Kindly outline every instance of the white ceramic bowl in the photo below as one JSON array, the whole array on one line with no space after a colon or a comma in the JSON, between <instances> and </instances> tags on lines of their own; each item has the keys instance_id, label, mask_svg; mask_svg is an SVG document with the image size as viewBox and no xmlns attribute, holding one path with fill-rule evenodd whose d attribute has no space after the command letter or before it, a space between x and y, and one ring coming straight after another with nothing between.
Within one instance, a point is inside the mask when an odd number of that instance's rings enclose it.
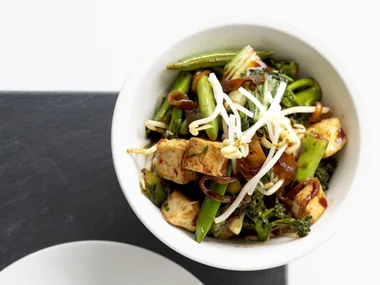
<instances>
[{"instance_id":1,"label":"white ceramic bowl","mask_svg":"<svg viewBox=\"0 0 380 285\"><path fill-rule=\"evenodd\" d=\"M355 108L352 81L348 80L341 66L325 47L306 35L282 23L278 25L272 21L255 21L251 20L227 23L223 20L196 27L162 48L150 49L149 55L144 54L145 60L135 67L128 78L117 100L112 125L112 153L117 176L126 198L138 217L151 232L168 246L187 257L202 263L219 268L235 270L259 270L283 265L309 252L323 243L337 230L339 223L339 213L352 184L359 160L360 141L359 122ZM170 225L162 217L160 212L140 191L139 176L143 163L142 157L133 158L125 152L126 148L143 146L145 142L143 121L151 118L160 95L168 91L177 74L176 72L165 70L166 65L188 55L199 52L226 49L239 49L250 43L255 48L269 48L274 50L276 56L295 60L299 63L301 75L311 76L317 79L323 88L324 97L323 102L332 109L341 120L349 142L340 154L339 166L331 182L327 195L330 204L326 212L312 228L311 233L303 239L275 238L264 244L245 247L246 242L221 241L209 238L200 244L194 241L193 234Z\"/></svg>"}]
</instances>

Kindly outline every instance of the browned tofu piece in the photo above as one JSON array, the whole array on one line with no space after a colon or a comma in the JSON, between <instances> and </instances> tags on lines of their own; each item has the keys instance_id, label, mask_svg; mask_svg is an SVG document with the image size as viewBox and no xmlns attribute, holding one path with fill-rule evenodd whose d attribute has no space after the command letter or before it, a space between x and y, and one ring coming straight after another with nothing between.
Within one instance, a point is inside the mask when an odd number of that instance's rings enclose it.
<instances>
[{"instance_id":1,"label":"browned tofu piece","mask_svg":"<svg viewBox=\"0 0 380 285\"><path fill-rule=\"evenodd\" d=\"M157 145L157 156L155 162L155 166L159 176L165 179L173 181L179 184L185 184L197 178L197 173L182 168L182 162L184 153L188 145L188 141L181 139L171 139L173 140L161 139Z\"/></svg>"},{"instance_id":2,"label":"browned tofu piece","mask_svg":"<svg viewBox=\"0 0 380 285\"><path fill-rule=\"evenodd\" d=\"M182 167L185 169L190 170L208 175L215 176L225 176L227 172L228 159L224 157L222 153L221 154L222 143L218 142L214 142L194 137L189 140L188 146L184 155Z\"/></svg>"},{"instance_id":3,"label":"browned tofu piece","mask_svg":"<svg viewBox=\"0 0 380 285\"><path fill-rule=\"evenodd\" d=\"M173 191L168 197L167 201L161 206L161 212L165 220L170 223L176 226L182 227L190 231L195 232L196 220L200 210L200 201L192 201L178 191Z\"/></svg>"},{"instance_id":4,"label":"browned tofu piece","mask_svg":"<svg viewBox=\"0 0 380 285\"><path fill-rule=\"evenodd\" d=\"M330 141L329 142L324 154L323 158L327 158L327 157L331 156L337 152L342 149L347 142L347 138L342 128L340 120L337 118L329 118L331 119L326 119L314 124L307 128L305 135L308 135L312 131Z\"/></svg>"},{"instance_id":5,"label":"browned tofu piece","mask_svg":"<svg viewBox=\"0 0 380 285\"><path fill-rule=\"evenodd\" d=\"M323 214L327 207L327 202L325 194L323 190L321 185L317 194L307 205L303 216L312 216L311 223L314 224ZM292 202L292 207L291 209L293 214L297 217L299 212L300 207L305 199L310 195L313 189L313 185L307 185L297 194Z\"/></svg>"}]
</instances>

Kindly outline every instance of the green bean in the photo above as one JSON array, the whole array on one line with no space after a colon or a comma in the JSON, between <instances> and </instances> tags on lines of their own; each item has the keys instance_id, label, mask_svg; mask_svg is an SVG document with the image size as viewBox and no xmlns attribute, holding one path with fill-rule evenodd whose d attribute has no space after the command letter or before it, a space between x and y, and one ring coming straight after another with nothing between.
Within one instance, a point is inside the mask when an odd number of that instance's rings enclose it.
<instances>
[{"instance_id":1,"label":"green bean","mask_svg":"<svg viewBox=\"0 0 380 285\"><path fill-rule=\"evenodd\" d=\"M196 227L195 235L195 239L198 243L202 242L205 237L209 231L213 223L214 218L217 213L220 206L221 202L212 199L206 196L202 204L200 212L198 216ZM228 184L219 184L213 181L210 185L210 189L216 192L221 195L225 194ZM232 171L231 163L230 163L227 170L227 176L230 176Z\"/></svg>"},{"instance_id":2,"label":"green bean","mask_svg":"<svg viewBox=\"0 0 380 285\"><path fill-rule=\"evenodd\" d=\"M188 91L190 87L192 78L192 74L189 72L180 72L171 90L172 91L179 91L186 94ZM168 119L169 110L171 109L171 105L169 103L167 99L167 97L165 97L160 107L155 114L153 120L167 123ZM147 134L149 134L151 130L147 130Z\"/></svg>"},{"instance_id":3,"label":"green bean","mask_svg":"<svg viewBox=\"0 0 380 285\"><path fill-rule=\"evenodd\" d=\"M190 87L192 76L192 74L188 72L180 72L180 73L171 90L172 91L179 91L186 94L188 91ZM157 121L161 121L165 116L169 110L171 106L168 101L166 97L161 106L158 110L154 116L153 120Z\"/></svg>"},{"instance_id":4,"label":"green bean","mask_svg":"<svg viewBox=\"0 0 380 285\"><path fill-rule=\"evenodd\" d=\"M159 177L152 172L147 170L148 169L143 169L142 172L143 173L146 186L146 189L143 190L145 194L156 206L160 207L165 201L167 197L167 193L164 186L162 185L160 177Z\"/></svg>"},{"instance_id":5,"label":"green bean","mask_svg":"<svg viewBox=\"0 0 380 285\"><path fill-rule=\"evenodd\" d=\"M180 60L167 66L167 69L176 70L181 70L188 71L206 68L222 66L226 65L239 51L214 51L210 52L199 53L183 58ZM273 55L273 51L269 50L259 50L255 53L262 59L268 58Z\"/></svg>"},{"instance_id":6,"label":"green bean","mask_svg":"<svg viewBox=\"0 0 380 285\"><path fill-rule=\"evenodd\" d=\"M202 118L208 117L212 114L216 107L215 99L213 93L212 87L208 79L208 75L203 75L199 80L197 88L198 97L200 113ZM219 126L218 118L216 118L207 124L213 127L206 129L206 133L210 140L214 141L218 138Z\"/></svg>"},{"instance_id":7,"label":"green bean","mask_svg":"<svg viewBox=\"0 0 380 285\"><path fill-rule=\"evenodd\" d=\"M179 108L175 108L174 106L168 129L166 133L166 138L171 139L177 137L182 123L182 120L183 110Z\"/></svg>"},{"instance_id":8,"label":"green bean","mask_svg":"<svg viewBox=\"0 0 380 285\"><path fill-rule=\"evenodd\" d=\"M302 181L308 178L313 177L318 166L322 158L329 141L324 138L319 136L312 132L302 141L301 148L301 153L297 161L297 163L299 166L295 174L295 179L298 181Z\"/></svg>"},{"instance_id":9,"label":"green bean","mask_svg":"<svg viewBox=\"0 0 380 285\"><path fill-rule=\"evenodd\" d=\"M179 134L182 135L188 135L189 133L188 125L187 120L186 118L181 124L179 131Z\"/></svg>"}]
</instances>

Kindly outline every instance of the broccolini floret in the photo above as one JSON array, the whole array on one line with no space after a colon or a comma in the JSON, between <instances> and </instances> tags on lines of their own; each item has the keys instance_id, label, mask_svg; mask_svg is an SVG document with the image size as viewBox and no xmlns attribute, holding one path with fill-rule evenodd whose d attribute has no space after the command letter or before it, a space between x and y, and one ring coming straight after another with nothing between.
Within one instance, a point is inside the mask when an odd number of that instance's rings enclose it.
<instances>
[{"instance_id":1,"label":"broccolini floret","mask_svg":"<svg viewBox=\"0 0 380 285\"><path fill-rule=\"evenodd\" d=\"M322 159L315 173L315 177L320 181L322 188L324 191L328 189L328 185L334 172L337 167L337 162L335 158L333 157L329 157L331 158Z\"/></svg>"},{"instance_id":2,"label":"broccolini floret","mask_svg":"<svg viewBox=\"0 0 380 285\"><path fill-rule=\"evenodd\" d=\"M256 191L251 197L251 201L245 210L246 214L246 218L243 226L246 228L255 230L260 241L264 241L267 240L272 232L280 227L283 228L287 228L301 237L305 236L309 233L311 224L310 221L312 217L298 218L293 218L289 217L284 206L276 199L275 204L272 208L267 208L264 202L264 196L260 192Z\"/></svg>"}]
</instances>

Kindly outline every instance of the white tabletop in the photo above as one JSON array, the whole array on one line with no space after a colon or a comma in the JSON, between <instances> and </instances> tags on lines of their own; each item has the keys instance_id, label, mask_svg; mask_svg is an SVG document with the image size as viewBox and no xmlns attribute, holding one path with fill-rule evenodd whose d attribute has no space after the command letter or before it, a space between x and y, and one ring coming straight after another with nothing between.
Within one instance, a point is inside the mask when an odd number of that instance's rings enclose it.
<instances>
[{"instance_id":1,"label":"white tabletop","mask_svg":"<svg viewBox=\"0 0 380 285\"><path fill-rule=\"evenodd\" d=\"M380 25L378 2L373 0L347 1L320 0L316 1L262 1L249 0L245 1L207 1L203 0L177 1L81 0L52 1L46 0L23 1L1 0L0 5L0 90L112 91L120 90L127 71L143 46L149 45L154 48L155 43L165 41L168 31L178 31L191 22L214 15L239 18L239 14L256 13L280 20L284 20L322 40L344 63L357 80L357 86L365 103L359 107L359 114L363 116L362 122L370 122L371 108L375 108L379 97L377 85L380 81L376 76L379 64L378 53L380 47L377 29ZM360 194L354 197L341 230L329 241L309 255L291 263L289 267L289 285L318 284L358 284L360 280L375 284L377 261L370 262L370 257L379 252L376 217L373 213L380 198L380 188L375 180L375 156L370 164L360 172L361 178L357 184ZM365 140L364 154L376 155L376 139ZM363 124L364 133L369 129L369 125Z\"/></svg>"}]
</instances>

